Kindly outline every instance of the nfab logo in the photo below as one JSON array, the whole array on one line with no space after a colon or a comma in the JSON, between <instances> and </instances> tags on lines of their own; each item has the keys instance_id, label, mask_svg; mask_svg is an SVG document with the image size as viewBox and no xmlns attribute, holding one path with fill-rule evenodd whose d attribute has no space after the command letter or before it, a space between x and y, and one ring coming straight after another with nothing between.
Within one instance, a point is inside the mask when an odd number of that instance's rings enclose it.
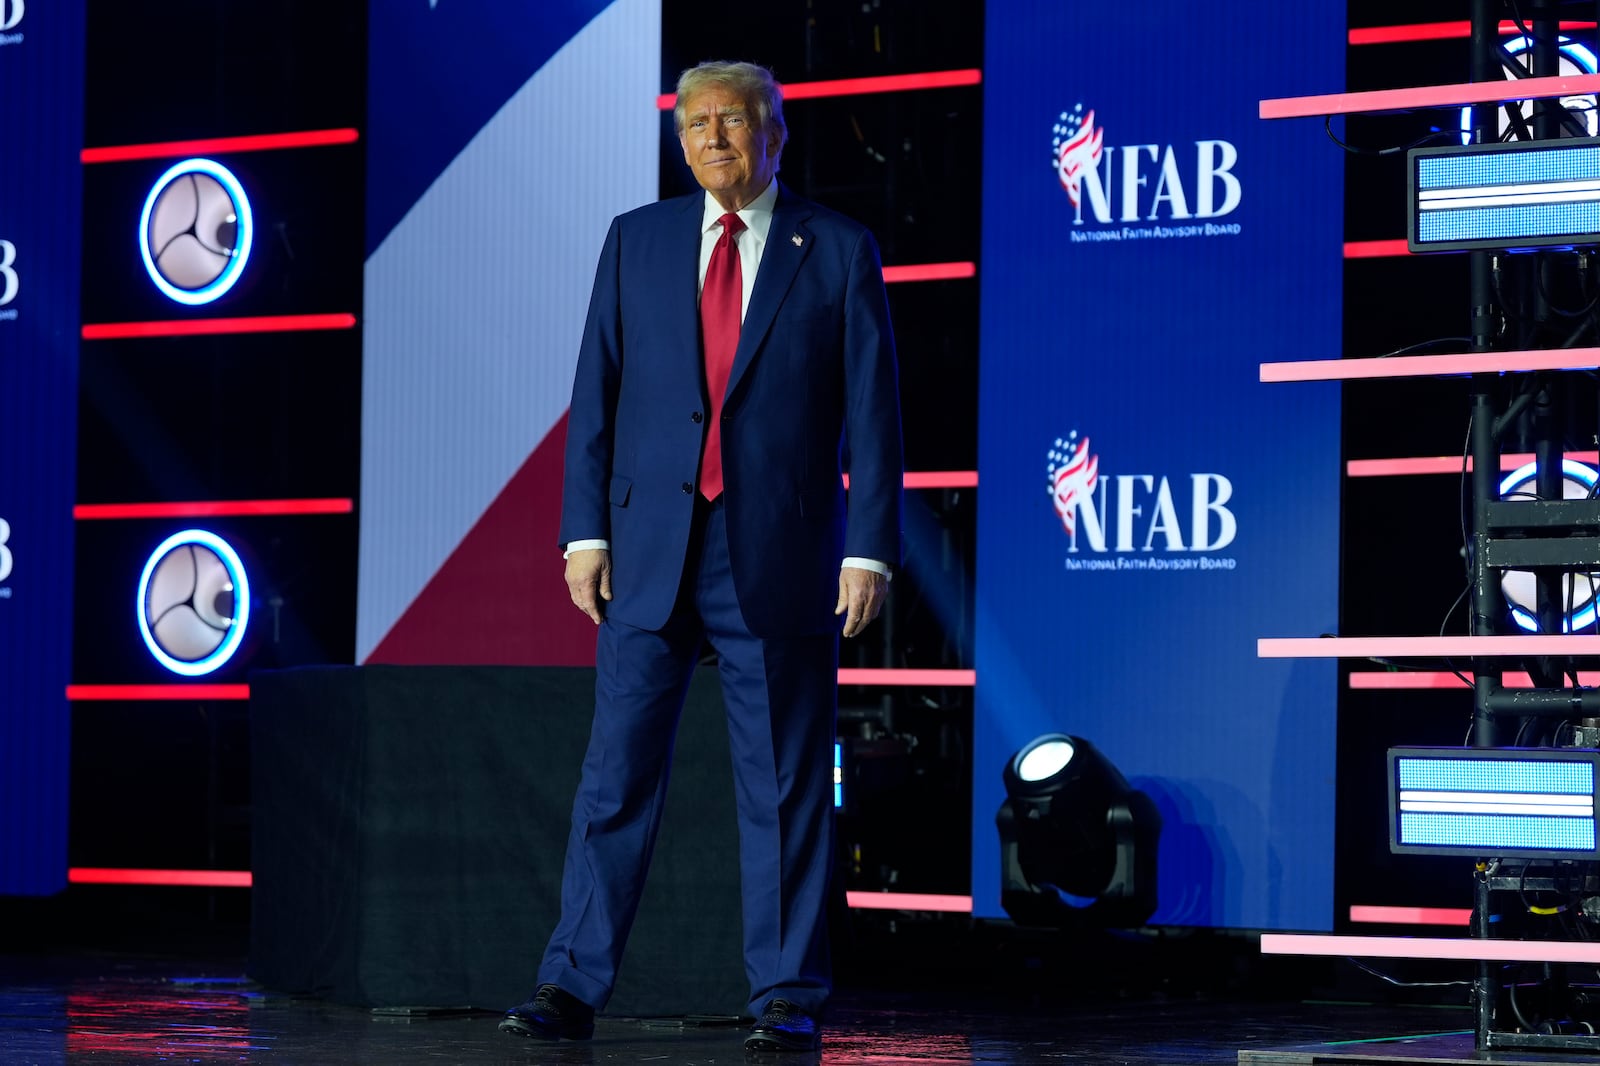
<instances>
[{"instance_id":1,"label":"nfab logo","mask_svg":"<svg viewBox=\"0 0 1600 1066\"><path fill-rule=\"evenodd\" d=\"M1219 473L1191 473L1180 478L1176 489L1169 476L1150 474L1103 474L1088 437L1073 432L1056 439L1047 456L1048 487L1054 509L1069 540L1069 553L1113 556L1109 558L1067 558L1067 569L1147 570L1234 569L1236 560L1217 558L1146 558L1143 553L1216 553L1230 545L1237 535L1237 519L1227 505L1234 491L1230 479Z\"/></svg>"},{"instance_id":2,"label":"nfab logo","mask_svg":"<svg viewBox=\"0 0 1600 1066\"><path fill-rule=\"evenodd\" d=\"M1192 148L1152 143L1111 146L1104 144L1105 130L1095 125L1095 112L1078 102L1070 111L1062 111L1053 126L1052 167L1074 209L1074 225L1125 223L1180 222L1218 218L1235 212L1242 199L1242 184L1233 170L1239 154L1232 142L1218 139L1195 140ZM1186 225L1124 226L1116 230L1073 233L1074 241L1230 235L1240 232L1238 223L1203 223Z\"/></svg>"}]
</instances>

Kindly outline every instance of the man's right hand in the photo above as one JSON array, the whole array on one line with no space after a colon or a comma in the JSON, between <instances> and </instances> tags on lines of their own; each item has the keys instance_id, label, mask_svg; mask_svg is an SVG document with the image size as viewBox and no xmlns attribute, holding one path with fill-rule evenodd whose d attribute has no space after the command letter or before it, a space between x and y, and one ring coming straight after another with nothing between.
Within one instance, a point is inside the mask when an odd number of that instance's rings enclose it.
<instances>
[{"instance_id":1,"label":"man's right hand","mask_svg":"<svg viewBox=\"0 0 1600 1066\"><path fill-rule=\"evenodd\" d=\"M612 569L610 551L603 549L589 549L571 552L567 559L565 576L573 603L598 625L603 621L604 611L601 601L612 600L611 577Z\"/></svg>"}]
</instances>

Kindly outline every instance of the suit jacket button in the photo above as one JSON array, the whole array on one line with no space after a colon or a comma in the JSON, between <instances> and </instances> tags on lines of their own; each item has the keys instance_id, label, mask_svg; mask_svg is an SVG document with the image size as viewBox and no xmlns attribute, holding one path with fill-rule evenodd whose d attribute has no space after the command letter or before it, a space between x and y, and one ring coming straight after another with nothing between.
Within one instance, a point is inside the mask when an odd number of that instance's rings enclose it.
<instances>
[{"instance_id":1,"label":"suit jacket button","mask_svg":"<svg viewBox=\"0 0 1600 1066\"><path fill-rule=\"evenodd\" d=\"M692 494L693 490L692 484L688 482L684 482L681 486L682 492L686 494Z\"/></svg>"},{"instance_id":2,"label":"suit jacket button","mask_svg":"<svg viewBox=\"0 0 1600 1066\"><path fill-rule=\"evenodd\" d=\"M691 421L697 424L703 422L703 415L701 411L696 411L691 414Z\"/></svg>"}]
</instances>

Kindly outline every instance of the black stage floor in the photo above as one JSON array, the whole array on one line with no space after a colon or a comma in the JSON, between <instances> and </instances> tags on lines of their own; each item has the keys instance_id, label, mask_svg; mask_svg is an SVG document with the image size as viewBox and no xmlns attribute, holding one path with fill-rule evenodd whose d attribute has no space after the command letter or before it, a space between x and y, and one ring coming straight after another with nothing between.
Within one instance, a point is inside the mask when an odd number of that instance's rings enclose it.
<instances>
[{"instance_id":1,"label":"black stage floor","mask_svg":"<svg viewBox=\"0 0 1600 1066\"><path fill-rule=\"evenodd\" d=\"M75 1063L284 1063L303 1064L604 1063L711 1064L748 1062L817 1063L818 1056L769 1055L748 1060L742 1050L743 1026L727 1020L703 1024L602 1017L592 1042L554 1045L517 1038L496 1030L497 1016L489 1012L421 1017L379 1013L266 991L246 980L242 961L191 963L89 953L0 956L0 1065ZM1206 1063L1382 1063L1412 1061L1471 1061L1470 1013L1462 1005L1212 997L1202 988L1177 996L1149 992L1053 993L1029 998L988 989L846 990L835 1001L820 1058L821 1063L1070 1063L1160 1066ZM1498 1062L1583 1061L1584 1057L1496 1056Z\"/></svg>"}]
</instances>

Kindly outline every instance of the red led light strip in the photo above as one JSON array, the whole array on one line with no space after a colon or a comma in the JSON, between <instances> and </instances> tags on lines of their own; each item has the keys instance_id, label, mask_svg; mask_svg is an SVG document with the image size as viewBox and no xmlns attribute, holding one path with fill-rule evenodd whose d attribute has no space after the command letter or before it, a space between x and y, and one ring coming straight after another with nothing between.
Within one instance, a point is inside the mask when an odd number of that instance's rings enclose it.
<instances>
[{"instance_id":1,"label":"red led light strip","mask_svg":"<svg viewBox=\"0 0 1600 1066\"><path fill-rule=\"evenodd\" d=\"M1543 940L1537 941L1491 939L1471 937L1445 938L1344 936L1313 934L1262 933L1260 941L1261 953L1322 956L1503 961L1600 963L1600 942Z\"/></svg>"},{"instance_id":2,"label":"red led light strip","mask_svg":"<svg viewBox=\"0 0 1600 1066\"><path fill-rule=\"evenodd\" d=\"M963 913L970 914L972 909L972 896L846 891L847 906L854 909L892 909L897 910Z\"/></svg>"},{"instance_id":3,"label":"red led light strip","mask_svg":"<svg viewBox=\"0 0 1600 1066\"><path fill-rule=\"evenodd\" d=\"M946 71L782 84L781 88L785 101L836 96L860 95L976 85L982 82L982 72L978 69L960 69ZM656 105L659 110L670 110L676 105L676 94L662 94L657 97Z\"/></svg>"},{"instance_id":4,"label":"red led light strip","mask_svg":"<svg viewBox=\"0 0 1600 1066\"><path fill-rule=\"evenodd\" d=\"M1470 922L1471 910L1464 908L1439 908L1363 905L1352 905L1349 910L1350 921L1357 923L1394 923L1467 927Z\"/></svg>"},{"instance_id":5,"label":"red led light strip","mask_svg":"<svg viewBox=\"0 0 1600 1066\"><path fill-rule=\"evenodd\" d=\"M351 329L356 325L355 315L346 313L291 315L86 324L81 331L83 340L94 340L205 335Z\"/></svg>"},{"instance_id":6,"label":"red led light strip","mask_svg":"<svg viewBox=\"0 0 1600 1066\"><path fill-rule=\"evenodd\" d=\"M976 275L976 265L972 262L946 262L912 265L883 267L883 278L886 283L910 282L972 278Z\"/></svg>"},{"instance_id":7,"label":"red led light strip","mask_svg":"<svg viewBox=\"0 0 1600 1066\"><path fill-rule=\"evenodd\" d=\"M103 504L79 504L74 507L74 518L80 520L279 515L308 515L349 514L354 512L353 500L349 498L309 498L305 499L279 499Z\"/></svg>"},{"instance_id":8,"label":"red led light strip","mask_svg":"<svg viewBox=\"0 0 1600 1066\"><path fill-rule=\"evenodd\" d=\"M1406 239L1388 239L1352 242L1346 242L1343 247L1343 256L1347 259L1378 258L1411 255Z\"/></svg>"},{"instance_id":9,"label":"red led light strip","mask_svg":"<svg viewBox=\"0 0 1600 1066\"><path fill-rule=\"evenodd\" d=\"M68 701L182 701L187 700L240 701L249 699L248 684L111 684L93 685L75 684L66 686L66 694Z\"/></svg>"},{"instance_id":10,"label":"red led light strip","mask_svg":"<svg viewBox=\"0 0 1600 1066\"><path fill-rule=\"evenodd\" d=\"M352 127L298 132L198 139L82 149L79 161L87 164L196 155L224 154L255 151L317 147L354 143L359 140L359 132Z\"/></svg>"},{"instance_id":11,"label":"red led light strip","mask_svg":"<svg viewBox=\"0 0 1600 1066\"><path fill-rule=\"evenodd\" d=\"M971 687L975 686L975 670L951 669L850 668L840 668L838 679L839 684L852 685L901 685Z\"/></svg>"},{"instance_id":12,"label":"red led light strip","mask_svg":"<svg viewBox=\"0 0 1600 1066\"><path fill-rule=\"evenodd\" d=\"M978 475L976 471L919 471L904 473L903 486L909 489L952 488L967 488L976 487L978 483ZM848 489L851 477L846 472L843 476L844 485Z\"/></svg>"},{"instance_id":13,"label":"red led light strip","mask_svg":"<svg viewBox=\"0 0 1600 1066\"><path fill-rule=\"evenodd\" d=\"M1600 75L1585 74L1417 87L1263 100L1259 102L1259 118L1266 119L1317 117L1333 114L1367 113L1461 106L1470 104L1595 94L1600 91Z\"/></svg>"},{"instance_id":14,"label":"red led light strip","mask_svg":"<svg viewBox=\"0 0 1600 1066\"><path fill-rule=\"evenodd\" d=\"M947 471L907 472L904 476L904 487L912 489L935 488L975 488L978 484L978 472L973 471Z\"/></svg>"},{"instance_id":15,"label":"red led light strip","mask_svg":"<svg viewBox=\"0 0 1600 1066\"><path fill-rule=\"evenodd\" d=\"M251 888L253 881L252 871L131 869L75 867L68 870L69 884L208 887ZM972 901L970 896L850 891L846 893L848 906L857 909L889 909L911 911L971 913Z\"/></svg>"},{"instance_id":16,"label":"red led light strip","mask_svg":"<svg viewBox=\"0 0 1600 1066\"><path fill-rule=\"evenodd\" d=\"M1257 640L1259 658L1389 658L1415 656L1438 657L1553 655L1600 655L1600 636L1577 634L1518 636L1364 637L1261 638Z\"/></svg>"},{"instance_id":17,"label":"red led light strip","mask_svg":"<svg viewBox=\"0 0 1600 1066\"><path fill-rule=\"evenodd\" d=\"M1352 460L1347 462L1346 476L1359 477L1440 474L1461 475L1463 468L1463 458L1459 456L1439 456L1384 459ZM1534 461L1533 453L1507 453L1500 456L1501 472L1508 472ZM1564 457L1591 464L1600 463L1600 452L1568 452ZM1465 469L1470 472L1473 466L1470 456L1466 458Z\"/></svg>"},{"instance_id":18,"label":"red led light strip","mask_svg":"<svg viewBox=\"0 0 1600 1066\"><path fill-rule=\"evenodd\" d=\"M120 684L80 685L67 686L67 698L72 701L124 701L249 700L248 684ZM949 669L840 668L837 683L847 685L886 686L975 687L975 670Z\"/></svg>"},{"instance_id":19,"label":"red led light strip","mask_svg":"<svg viewBox=\"0 0 1600 1066\"><path fill-rule=\"evenodd\" d=\"M252 883L251 871L133 869L75 867L68 870L68 882L74 884L176 886L248 888Z\"/></svg>"},{"instance_id":20,"label":"red led light strip","mask_svg":"<svg viewBox=\"0 0 1600 1066\"><path fill-rule=\"evenodd\" d=\"M1351 28L1348 35L1348 45L1356 46L1438 40L1470 38L1472 22L1463 20L1429 23ZM1590 21L1564 21L1560 22L1560 30L1593 29L1596 23ZM1520 30L1509 20L1503 20L1498 28L1501 35L1521 34Z\"/></svg>"},{"instance_id":21,"label":"red led light strip","mask_svg":"<svg viewBox=\"0 0 1600 1066\"><path fill-rule=\"evenodd\" d=\"M1600 347L1566 349L1461 353L1430 355L1404 355L1382 358L1295 360L1260 364L1259 379L1264 382L1320 381L1377 378L1417 377L1557 370L1584 370L1600 367Z\"/></svg>"},{"instance_id":22,"label":"red led light strip","mask_svg":"<svg viewBox=\"0 0 1600 1066\"><path fill-rule=\"evenodd\" d=\"M1349 676L1348 687L1353 690L1392 690L1461 689L1470 686L1455 674L1445 671L1354 671ZM1534 684L1528 672L1506 672L1501 675L1501 683L1508 688L1533 688ZM1600 685L1600 671L1579 671L1578 684L1588 687Z\"/></svg>"}]
</instances>

